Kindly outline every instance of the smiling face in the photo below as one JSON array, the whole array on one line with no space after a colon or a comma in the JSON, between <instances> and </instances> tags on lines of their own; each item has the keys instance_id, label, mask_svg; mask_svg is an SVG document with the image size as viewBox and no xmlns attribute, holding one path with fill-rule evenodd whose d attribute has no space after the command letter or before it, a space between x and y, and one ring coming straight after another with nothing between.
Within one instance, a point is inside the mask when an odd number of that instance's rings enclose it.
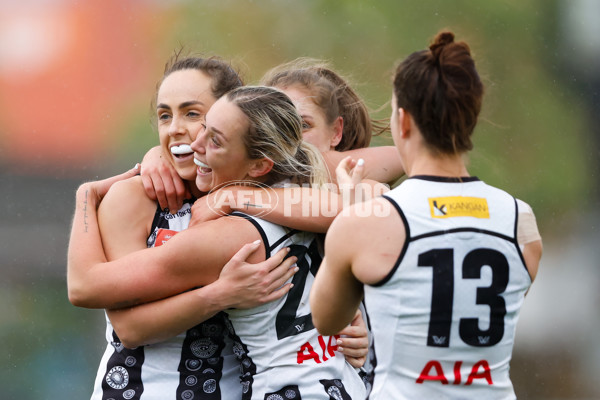
<instances>
[{"instance_id":1,"label":"smiling face","mask_svg":"<svg viewBox=\"0 0 600 400\"><path fill-rule=\"evenodd\" d=\"M211 106L215 103L216 99L212 93L211 86L212 82L210 77L201 71L192 69L186 69L173 72L164 79L158 91L157 98L157 114L159 138L163 154L174 167L181 178L190 181L196 179L196 166L193 160L193 152L190 144L195 140L205 121L206 114Z\"/></svg>"},{"instance_id":2,"label":"smiling face","mask_svg":"<svg viewBox=\"0 0 600 400\"><path fill-rule=\"evenodd\" d=\"M192 145L194 152L194 161L197 166L196 185L200 191L207 192L225 183L240 180L250 179L249 172L256 161L249 158L243 138L249 128L249 120L236 105L225 98L221 98L211 107L206 116L205 128L201 131Z\"/></svg>"},{"instance_id":3,"label":"smiling face","mask_svg":"<svg viewBox=\"0 0 600 400\"><path fill-rule=\"evenodd\" d=\"M303 140L317 147L318 151L325 152L334 149L341 139L341 126L337 126L340 121L340 118L332 123L328 123L324 111L312 99L312 95L309 90L298 85L280 88L294 103L303 121Z\"/></svg>"}]
</instances>

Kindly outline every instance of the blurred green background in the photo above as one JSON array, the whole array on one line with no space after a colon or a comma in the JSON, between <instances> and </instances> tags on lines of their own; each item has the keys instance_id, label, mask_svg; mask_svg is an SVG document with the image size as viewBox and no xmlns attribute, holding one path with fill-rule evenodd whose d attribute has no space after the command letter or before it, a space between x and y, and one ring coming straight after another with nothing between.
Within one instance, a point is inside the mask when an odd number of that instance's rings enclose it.
<instances>
[{"instance_id":1,"label":"blurred green background","mask_svg":"<svg viewBox=\"0 0 600 400\"><path fill-rule=\"evenodd\" d=\"M88 399L104 343L103 312L72 307L67 300L65 281L66 252L75 188L83 181L120 172L139 161L147 149L159 142L151 122L150 102L166 61L176 49L208 55L219 55L241 69L247 83L256 83L269 68L302 55L327 60L352 82L377 117L388 118L393 66L411 52L425 48L436 33L446 27L470 45L486 87L483 110L475 135L475 149L470 156L470 172L528 202L536 213L545 248L539 275L527 297L518 328L511 373L519 399L600 399L600 390L594 380L600 374L600 349L594 337L600 327L598 258L600 118L600 2L593 0L455 0L382 0L378 1L340 0L225 0L205 1L111 0L67 1L22 0L17 5L0 0L0 207L0 256L2 276L0 283L0 337L4 350L0 360L2 399ZM388 135L375 138L372 145L392 144Z\"/></svg>"}]
</instances>

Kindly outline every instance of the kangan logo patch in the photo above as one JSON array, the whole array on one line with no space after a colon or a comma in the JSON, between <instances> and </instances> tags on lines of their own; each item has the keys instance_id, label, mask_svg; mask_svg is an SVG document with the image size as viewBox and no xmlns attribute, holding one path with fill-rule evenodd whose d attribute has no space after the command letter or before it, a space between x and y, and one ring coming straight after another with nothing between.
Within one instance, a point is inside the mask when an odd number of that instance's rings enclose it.
<instances>
[{"instance_id":1,"label":"kangan logo patch","mask_svg":"<svg viewBox=\"0 0 600 400\"><path fill-rule=\"evenodd\" d=\"M456 196L451 196L447 197L428 198L432 218L470 217L489 219L489 211L487 201L488 200L484 198Z\"/></svg>"}]
</instances>

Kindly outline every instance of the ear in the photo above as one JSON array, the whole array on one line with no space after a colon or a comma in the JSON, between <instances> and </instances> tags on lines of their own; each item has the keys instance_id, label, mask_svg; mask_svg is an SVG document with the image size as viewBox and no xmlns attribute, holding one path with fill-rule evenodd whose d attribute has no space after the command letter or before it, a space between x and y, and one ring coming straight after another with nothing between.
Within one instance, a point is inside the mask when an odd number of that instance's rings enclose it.
<instances>
[{"instance_id":1,"label":"ear","mask_svg":"<svg viewBox=\"0 0 600 400\"><path fill-rule=\"evenodd\" d=\"M330 142L330 148L334 148L341 142L343 130L343 119L340 115L333 123L332 127L334 131L334 134Z\"/></svg>"},{"instance_id":2,"label":"ear","mask_svg":"<svg viewBox=\"0 0 600 400\"><path fill-rule=\"evenodd\" d=\"M399 107L398 112L398 127L402 138L406 138L411 134L412 116L404 109Z\"/></svg>"},{"instance_id":3,"label":"ear","mask_svg":"<svg viewBox=\"0 0 600 400\"><path fill-rule=\"evenodd\" d=\"M253 160L248 173L249 176L255 178L266 175L272 170L274 163L271 159L265 157L257 160Z\"/></svg>"}]
</instances>

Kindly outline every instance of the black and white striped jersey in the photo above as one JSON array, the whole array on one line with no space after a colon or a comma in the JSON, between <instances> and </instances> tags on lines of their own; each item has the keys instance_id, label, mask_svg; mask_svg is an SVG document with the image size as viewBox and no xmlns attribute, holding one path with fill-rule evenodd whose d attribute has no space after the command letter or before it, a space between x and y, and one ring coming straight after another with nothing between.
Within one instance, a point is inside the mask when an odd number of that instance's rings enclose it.
<instances>
[{"instance_id":1,"label":"black and white striped jersey","mask_svg":"<svg viewBox=\"0 0 600 400\"><path fill-rule=\"evenodd\" d=\"M228 331L227 316L222 312L214 317L177 336L156 344L130 349L124 348L107 317L106 339L108 343L97 374L92 400L108 399L163 400L170 399L220 400L239 399L241 395L241 386L239 382L239 363L233 353L233 344ZM158 206L152 225L152 232L147 241L148 248L162 245L178 232L187 228L191 217L191 206L194 201L186 201L182 208L175 215L162 210Z\"/></svg>"}]
</instances>

